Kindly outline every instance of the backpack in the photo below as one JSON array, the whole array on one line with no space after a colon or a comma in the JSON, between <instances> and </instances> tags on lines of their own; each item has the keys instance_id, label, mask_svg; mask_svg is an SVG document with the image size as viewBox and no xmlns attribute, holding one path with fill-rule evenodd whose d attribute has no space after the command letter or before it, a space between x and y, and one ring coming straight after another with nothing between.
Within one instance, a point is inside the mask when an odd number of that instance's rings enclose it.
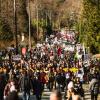
<instances>
[{"instance_id":1,"label":"backpack","mask_svg":"<svg viewBox=\"0 0 100 100\"><path fill-rule=\"evenodd\" d=\"M93 92L94 94L98 94L99 92L99 84L100 83L96 82L93 87Z\"/></svg>"}]
</instances>

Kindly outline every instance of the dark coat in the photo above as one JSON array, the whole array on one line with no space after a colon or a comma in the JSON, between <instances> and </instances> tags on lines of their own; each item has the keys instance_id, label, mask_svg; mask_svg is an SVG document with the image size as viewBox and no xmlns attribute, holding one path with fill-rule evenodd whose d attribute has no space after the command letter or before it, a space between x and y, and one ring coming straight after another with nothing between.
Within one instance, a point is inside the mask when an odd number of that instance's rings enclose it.
<instances>
[{"instance_id":1,"label":"dark coat","mask_svg":"<svg viewBox=\"0 0 100 100\"><path fill-rule=\"evenodd\" d=\"M32 85L31 80L32 79L28 76L23 76L20 81L21 90L24 91L29 92L32 86L31 83ZM25 81L26 77L28 82L27 81L27 85L25 85Z\"/></svg>"},{"instance_id":2,"label":"dark coat","mask_svg":"<svg viewBox=\"0 0 100 100\"><path fill-rule=\"evenodd\" d=\"M42 84L40 80L34 78L32 81L33 90L35 95L39 95L42 94L43 89Z\"/></svg>"}]
</instances>

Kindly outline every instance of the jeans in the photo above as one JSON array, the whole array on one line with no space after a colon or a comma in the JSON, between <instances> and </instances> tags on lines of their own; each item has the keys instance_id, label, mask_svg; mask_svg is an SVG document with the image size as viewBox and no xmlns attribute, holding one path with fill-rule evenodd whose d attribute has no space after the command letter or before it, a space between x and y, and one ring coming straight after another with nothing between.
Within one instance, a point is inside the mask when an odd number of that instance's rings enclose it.
<instances>
[{"instance_id":1,"label":"jeans","mask_svg":"<svg viewBox=\"0 0 100 100\"><path fill-rule=\"evenodd\" d=\"M29 100L30 98L30 91L26 92L25 90L23 93L23 100Z\"/></svg>"}]
</instances>

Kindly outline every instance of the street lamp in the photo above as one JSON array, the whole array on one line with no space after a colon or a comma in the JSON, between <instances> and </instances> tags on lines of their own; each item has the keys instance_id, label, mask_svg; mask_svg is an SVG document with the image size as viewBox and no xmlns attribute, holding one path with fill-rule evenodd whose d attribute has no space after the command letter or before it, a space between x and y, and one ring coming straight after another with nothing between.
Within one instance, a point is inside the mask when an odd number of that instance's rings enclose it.
<instances>
[{"instance_id":1,"label":"street lamp","mask_svg":"<svg viewBox=\"0 0 100 100\"><path fill-rule=\"evenodd\" d=\"M16 47L16 54L18 54L18 44L17 31L17 21L16 8L16 0L14 0L14 31L15 35Z\"/></svg>"},{"instance_id":2,"label":"street lamp","mask_svg":"<svg viewBox=\"0 0 100 100\"><path fill-rule=\"evenodd\" d=\"M1 17L1 0L0 1L0 19Z\"/></svg>"},{"instance_id":3,"label":"street lamp","mask_svg":"<svg viewBox=\"0 0 100 100\"><path fill-rule=\"evenodd\" d=\"M30 0L28 0L28 6L29 18L29 50L31 50L31 17L30 4Z\"/></svg>"},{"instance_id":4,"label":"street lamp","mask_svg":"<svg viewBox=\"0 0 100 100\"><path fill-rule=\"evenodd\" d=\"M36 35L38 41L39 35L38 37L39 33L39 26L38 21L39 23L39 17L38 12L39 14L38 8L38 4L39 6L38 1L39 0L36 0L36 14L37 26L37 35L36 33L37 37Z\"/></svg>"}]
</instances>

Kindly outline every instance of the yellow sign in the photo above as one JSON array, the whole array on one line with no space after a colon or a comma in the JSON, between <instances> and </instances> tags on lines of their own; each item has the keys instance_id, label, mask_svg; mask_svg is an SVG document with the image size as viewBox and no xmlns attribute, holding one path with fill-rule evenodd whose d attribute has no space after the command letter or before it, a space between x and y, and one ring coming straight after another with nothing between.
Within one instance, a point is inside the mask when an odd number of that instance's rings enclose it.
<instances>
[{"instance_id":1,"label":"yellow sign","mask_svg":"<svg viewBox=\"0 0 100 100\"><path fill-rule=\"evenodd\" d=\"M78 71L78 68L74 67L72 68L65 68L63 69L66 73L69 69L69 71L74 72L74 73Z\"/></svg>"}]
</instances>

